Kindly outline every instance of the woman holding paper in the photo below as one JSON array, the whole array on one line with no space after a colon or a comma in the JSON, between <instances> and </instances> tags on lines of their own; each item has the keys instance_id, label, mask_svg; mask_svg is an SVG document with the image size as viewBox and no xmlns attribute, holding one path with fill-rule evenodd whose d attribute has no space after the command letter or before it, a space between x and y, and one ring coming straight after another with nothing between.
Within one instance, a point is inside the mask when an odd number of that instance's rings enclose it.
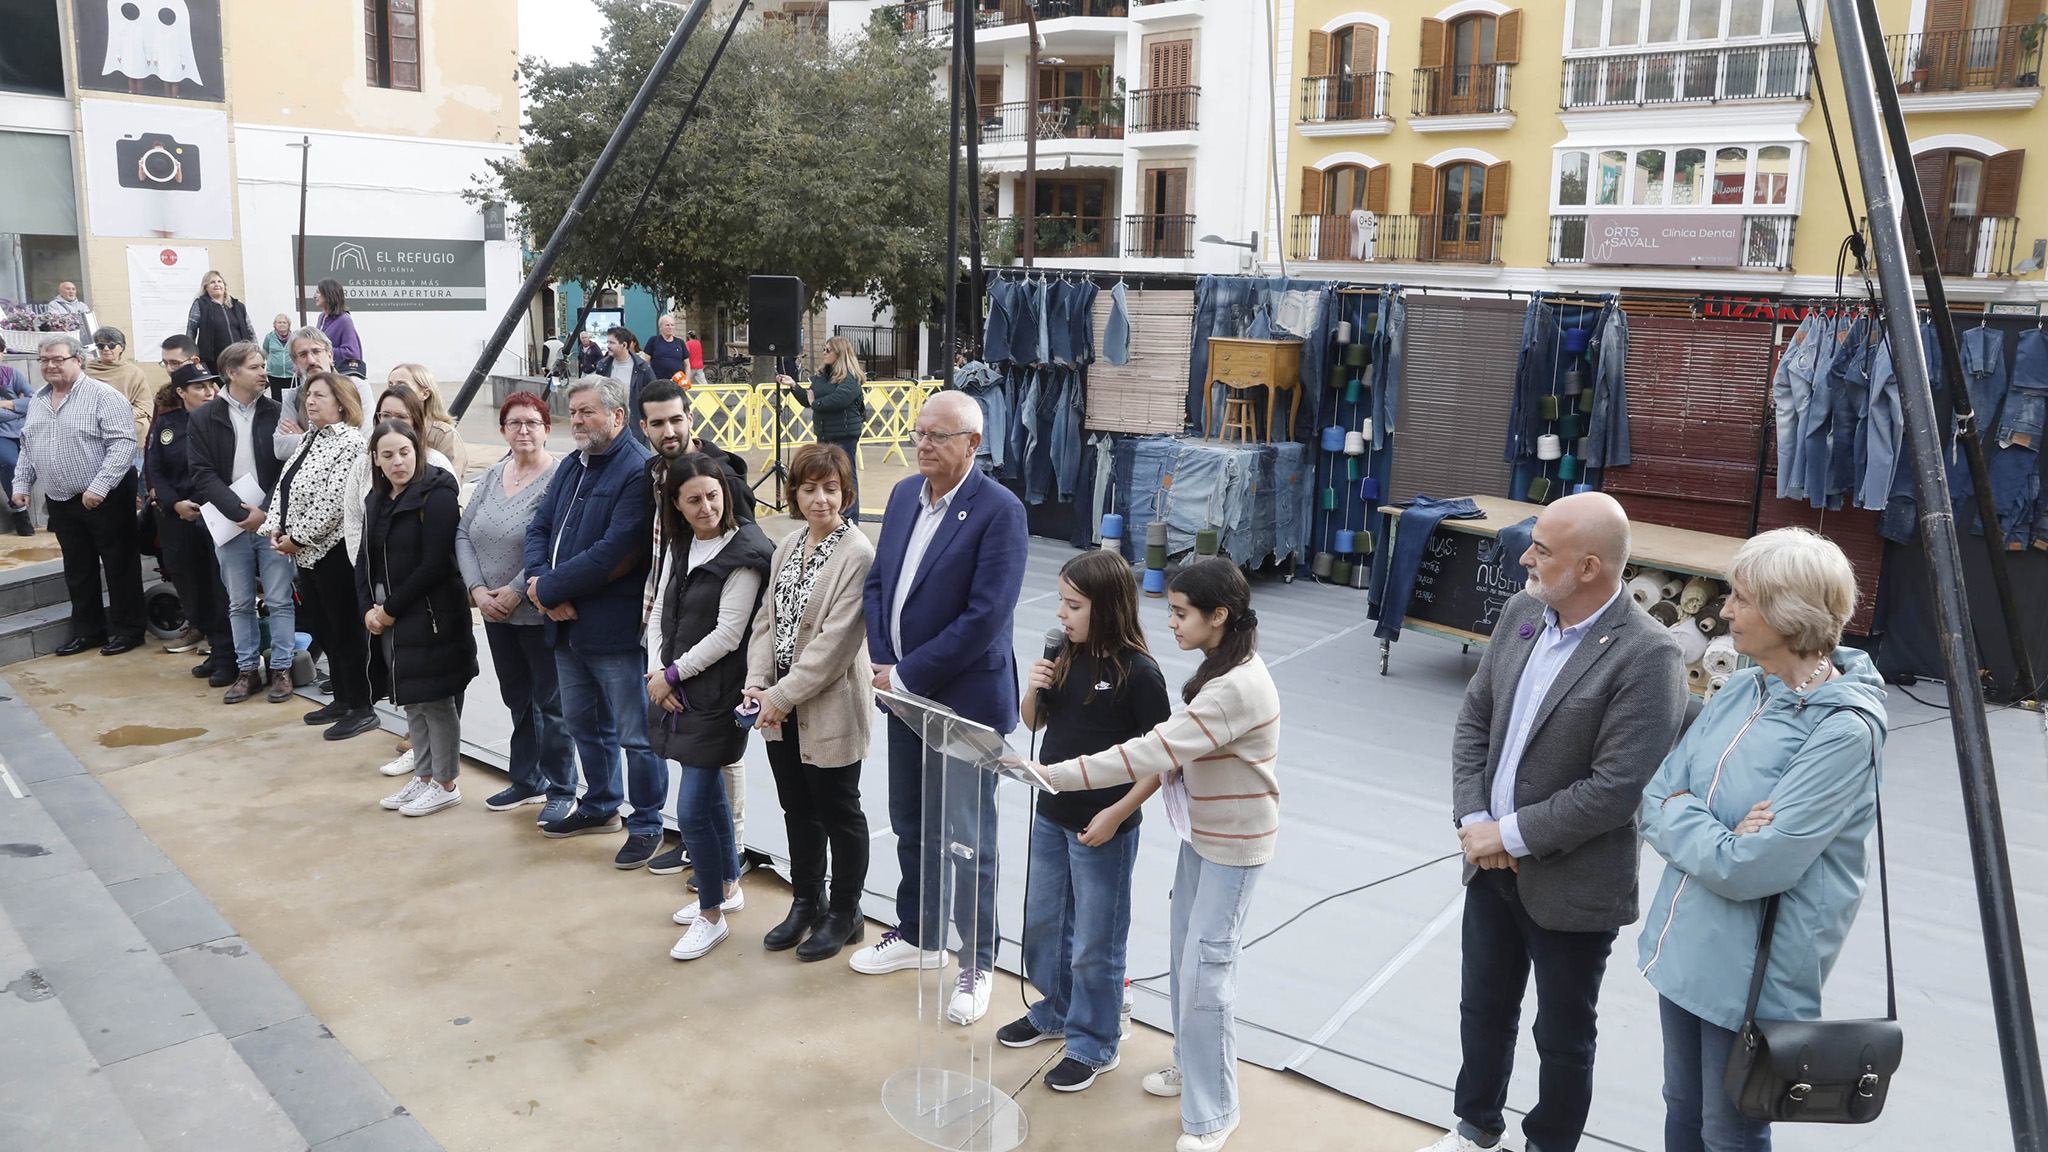
<instances>
[{"instance_id":1,"label":"woman holding paper","mask_svg":"<svg viewBox=\"0 0 2048 1152\"><path fill-rule=\"evenodd\" d=\"M1217 1152L1239 1124L1234 1032L1235 970L1242 928L1257 879L1274 850L1279 820L1277 761L1280 710L1277 690L1257 650L1257 621L1245 576L1229 561L1210 557L1183 568L1169 580L1170 626L1181 649L1202 651L1204 660L1181 690L1186 709L1139 736L1106 750L1047 765L1038 771L1056 791L1084 789L1160 776L1169 818L1182 840L1173 889L1169 952L1176 1064L1146 1076L1143 1087L1152 1095L1181 1097L1183 1131L1176 1152Z\"/></svg>"}]
</instances>

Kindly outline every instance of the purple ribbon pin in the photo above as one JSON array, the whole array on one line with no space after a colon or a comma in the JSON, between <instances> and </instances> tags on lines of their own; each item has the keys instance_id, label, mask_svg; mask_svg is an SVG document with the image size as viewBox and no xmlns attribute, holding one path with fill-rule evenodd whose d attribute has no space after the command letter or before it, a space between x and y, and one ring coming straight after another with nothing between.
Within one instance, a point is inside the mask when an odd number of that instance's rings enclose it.
<instances>
[{"instance_id":1,"label":"purple ribbon pin","mask_svg":"<svg viewBox=\"0 0 2048 1152\"><path fill-rule=\"evenodd\" d=\"M1526 639L1531 638L1534 634L1535 629L1533 623L1525 622L1520 625L1518 630L1520 637Z\"/></svg>"}]
</instances>

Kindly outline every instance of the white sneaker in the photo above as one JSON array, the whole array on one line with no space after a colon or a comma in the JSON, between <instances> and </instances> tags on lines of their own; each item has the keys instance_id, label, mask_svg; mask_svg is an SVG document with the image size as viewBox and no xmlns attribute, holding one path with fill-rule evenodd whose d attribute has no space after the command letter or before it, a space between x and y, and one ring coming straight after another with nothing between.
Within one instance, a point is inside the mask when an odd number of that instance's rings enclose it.
<instances>
[{"instance_id":1,"label":"white sneaker","mask_svg":"<svg viewBox=\"0 0 2048 1152\"><path fill-rule=\"evenodd\" d=\"M407 750L392 761L384 765L380 769L381 774L388 776L395 776L411 774L415 771L415 756L413 750Z\"/></svg>"},{"instance_id":2,"label":"white sneaker","mask_svg":"<svg viewBox=\"0 0 2048 1152\"><path fill-rule=\"evenodd\" d=\"M956 990L947 1009L947 1018L958 1025L970 1025L980 1020L988 1011L991 989L990 972L963 968L956 982Z\"/></svg>"},{"instance_id":3,"label":"white sneaker","mask_svg":"<svg viewBox=\"0 0 2048 1152\"><path fill-rule=\"evenodd\" d=\"M685 934L671 950L670 955L677 960L687 961L701 957L730 935L729 923L722 917L716 922L699 919L693 920Z\"/></svg>"},{"instance_id":4,"label":"white sneaker","mask_svg":"<svg viewBox=\"0 0 2048 1152\"><path fill-rule=\"evenodd\" d=\"M1212 1133L1201 1135L1183 1133L1176 1142L1176 1152L1219 1152L1238 1126L1239 1121L1233 1120L1227 1127Z\"/></svg>"},{"instance_id":5,"label":"white sneaker","mask_svg":"<svg viewBox=\"0 0 2048 1152\"><path fill-rule=\"evenodd\" d=\"M913 968L936 969L942 966L945 954L940 951L921 951L902 937L897 930L891 929L884 932L875 944L858 950L850 956L849 966L857 973L873 975L882 974Z\"/></svg>"},{"instance_id":6,"label":"white sneaker","mask_svg":"<svg viewBox=\"0 0 2048 1152\"><path fill-rule=\"evenodd\" d=\"M412 776L400 791L384 798L379 802L384 809L396 811L401 810L408 804L419 798L432 783L431 778Z\"/></svg>"},{"instance_id":7,"label":"white sneaker","mask_svg":"<svg viewBox=\"0 0 2048 1152\"><path fill-rule=\"evenodd\" d=\"M1147 1093L1161 1097L1179 1097L1182 1089L1182 1073L1178 1066L1170 1066L1146 1075L1141 1085Z\"/></svg>"},{"instance_id":8,"label":"white sneaker","mask_svg":"<svg viewBox=\"0 0 2048 1152\"><path fill-rule=\"evenodd\" d=\"M673 922L680 925L688 925L699 920L701 915L701 901L694 900L672 915ZM745 905L744 890L736 886L734 895L721 902L719 908L722 913L731 913L743 910Z\"/></svg>"},{"instance_id":9,"label":"white sneaker","mask_svg":"<svg viewBox=\"0 0 2048 1152\"><path fill-rule=\"evenodd\" d=\"M398 809L403 816L418 817L460 804L462 800L458 785L442 786L430 781L428 786L415 798Z\"/></svg>"},{"instance_id":10,"label":"white sneaker","mask_svg":"<svg viewBox=\"0 0 2048 1152\"><path fill-rule=\"evenodd\" d=\"M1482 1145L1462 1135L1455 1127L1433 1144L1419 1152L1498 1152L1499 1146L1498 1140L1493 1146Z\"/></svg>"}]
</instances>

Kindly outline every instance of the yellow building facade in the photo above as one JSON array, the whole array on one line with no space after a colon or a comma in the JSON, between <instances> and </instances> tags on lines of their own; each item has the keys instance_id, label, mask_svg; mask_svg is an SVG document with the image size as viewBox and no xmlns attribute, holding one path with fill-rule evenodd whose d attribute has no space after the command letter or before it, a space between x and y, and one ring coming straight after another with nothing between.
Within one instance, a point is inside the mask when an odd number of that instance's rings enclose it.
<instances>
[{"instance_id":1,"label":"yellow building facade","mask_svg":"<svg viewBox=\"0 0 2048 1152\"><path fill-rule=\"evenodd\" d=\"M1566 0L1516 7L1494 0L1418 5L1349 0L1282 0L1277 9L1276 156L1280 204L1263 257L1294 275L1430 285L1566 291L1675 290L1739 296L1832 295L1843 242L1864 212L1824 0ZM2048 157L2026 163L2027 144L2048 132L2048 109L2041 109L2042 0L1880 0L1879 8L1949 293L1958 300L2039 304L2048 225ZM1850 199L1845 205L1819 97L1831 99ZM1819 36L1817 76L1803 45L1809 28Z\"/></svg>"}]
</instances>

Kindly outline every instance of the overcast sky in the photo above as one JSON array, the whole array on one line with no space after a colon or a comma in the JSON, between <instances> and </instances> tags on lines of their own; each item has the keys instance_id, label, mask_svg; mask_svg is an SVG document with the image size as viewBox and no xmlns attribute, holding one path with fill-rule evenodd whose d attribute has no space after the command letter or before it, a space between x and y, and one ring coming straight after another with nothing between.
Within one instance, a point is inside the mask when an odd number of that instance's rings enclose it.
<instances>
[{"instance_id":1,"label":"overcast sky","mask_svg":"<svg viewBox=\"0 0 2048 1152\"><path fill-rule=\"evenodd\" d=\"M519 0L519 50L521 54L537 56L554 65L588 61L601 38L603 19L592 0Z\"/></svg>"}]
</instances>

